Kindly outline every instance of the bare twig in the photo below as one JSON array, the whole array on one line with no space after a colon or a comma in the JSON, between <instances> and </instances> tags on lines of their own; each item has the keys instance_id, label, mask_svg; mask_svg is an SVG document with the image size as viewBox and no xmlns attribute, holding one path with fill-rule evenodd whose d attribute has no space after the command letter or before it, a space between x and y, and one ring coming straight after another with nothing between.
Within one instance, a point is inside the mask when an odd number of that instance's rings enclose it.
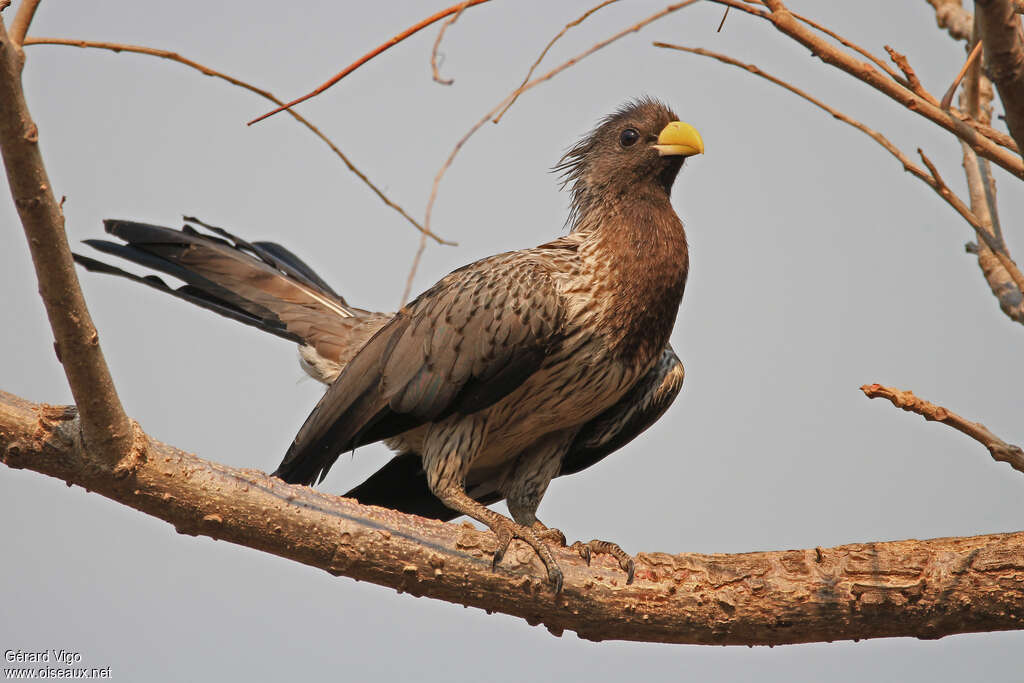
<instances>
[{"instance_id":1,"label":"bare twig","mask_svg":"<svg viewBox=\"0 0 1024 683\"><path fill-rule=\"evenodd\" d=\"M628 27L601 41L544 74L517 88L477 121L456 144L448 157L435 176L425 214L424 227L430 228L432 211L440 183L448 169L463 146L486 122L490 120L507 104L520 94L548 80L592 54L625 36L638 31L645 26L678 10L694 4L697 0L682 0L684 1L672 4L635 24Z\"/></svg>"},{"instance_id":2,"label":"bare twig","mask_svg":"<svg viewBox=\"0 0 1024 683\"><path fill-rule=\"evenodd\" d=\"M453 84L454 80L442 78L439 72L439 61L438 57L439 49L447 29L457 21L465 9L469 6L469 2L463 2L461 6L456 13L452 14L442 25L437 36L431 52L431 60L432 76L434 81L440 84L449 86Z\"/></svg>"},{"instance_id":3,"label":"bare twig","mask_svg":"<svg viewBox=\"0 0 1024 683\"><path fill-rule=\"evenodd\" d=\"M328 89L361 66L385 51L426 27L454 13L461 12L467 7L482 4L490 0L466 0L445 9L418 22L372 50L351 64L317 88L309 93L287 103L248 122L247 125L252 125L281 111L288 109L321 93Z\"/></svg>"},{"instance_id":4,"label":"bare twig","mask_svg":"<svg viewBox=\"0 0 1024 683\"><path fill-rule=\"evenodd\" d=\"M493 534L466 526L446 524L325 494L256 472L217 465L154 440L151 457L139 464L128 486L97 470L94 456L74 444L75 415L65 408L32 404L0 391L0 459L9 466L30 469L75 484L170 523L182 534L207 536L273 554L320 569L402 591L520 617L557 635L572 629L583 639L752 645L900 636L935 638L954 633L1024 628L1024 533L972 537L851 544L840 547L736 554L640 553L636 556L636 580L627 586L615 561L605 556L595 556L591 567L572 549L552 549L566 577L562 594L552 596L535 553L517 551L517 540L498 567L492 570Z\"/></svg>"},{"instance_id":5,"label":"bare twig","mask_svg":"<svg viewBox=\"0 0 1024 683\"><path fill-rule=\"evenodd\" d=\"M43 301L55 339L55 348L81 416L82 435L87 446L108 469L131 465L144 447L143 442L137 443L135 429L125 413L100 347L98 334L87 308L67 242L62 211L54 195L39 148L39 134L26 103L20 77L22 61L0 18L0 146L10 190L25 232Z\"/></svg>"},{"instance_id":6,"label":"bare twig","mask_svg":"<svg viewBox=\"0 0 1024 683\"><path fill-rule=\"evenodd\" d=\"M929 182L933 189L961 214L974 229L977 236L991 249L1001 265L1005 269L1019 289L1024 290L1024 277L1016 264L1009 255L1004 244L987 230L985 226L971 210L948 187L942 179L937 169L919 147L918 152L930 172L933 182Z\"/></svg>"},{"instance_id":7,"label":"bare twig","mask_svg":"<svg viewBox=\"0 0 1024 683\"><path fill-rule=\"evenodd\" d=\"M881 92L910 110L953 133L966 142L980 155L989 159L1019 178L1024 179L1024 162L1019 155L1001 147L990 139L980 134L977 129L888 78L884 77L864 63L830 44L804 25L789 11L781 0L763 0L771 12L769 19L778 30L811 50L813 54L828 64L844 71Z\"/></svg>"},{"instance_id":8,"label":"bare twig","mask_svg":"<svg viewBox=\"0 0 1024 683\"><path fill-rule=\"evenodd\" d=\"M528 83L535 70L555 43L559 40L572 28L580 24L596 12L605 7L618 1L619 0L604 0L604 1L588 10L578 18L568 23L550 40L530 67L519 88L521 88ZM497 124L507 111L515 102L518 98L518 91L515 95L493 119L493 123Z\"/></svg>"},{"instance_id":9,"label":"bare twig","mask_svg":"<svg viewBox=\"0 0 1024 683\"><path fill-rule=\"evenodd\" d=\"M25 45L55 45L109 50L116 53L125 52L148 55L177 62L212 77L220 79L254 93L272 102L280 104L281 100L268 91L184 57L177 53L171 51L141 46L108 42L42 37L31 37L26 39ZM433 239L440 244L453 245L457 243L446 240L427 230L401 207L384 194L331 140L306 118L294 111L288 110L289 114L326 144L345 165L354 174L386 205L398 213L417 230Z\"/></svg>"},{"instance_id":10,"label":"bare twig","mask_svg":"<svg viewBox=\"0 0 1024 683\"><path fill-rule=\"evenodd\" d=\"M720 33L723 27L729 12L731 8L727 6L724 12L721 20L716 32Z\"/></svg>"},{"instance_id":11,"label":"bare twig","mask_svg":"<svg viewBox=\"0 0 1024 683\"><path fill-rule=\"evenodd\" d=\"M967 72L977 60L981 53L983 42L979 41L971 51L964 64L957 74L941 100L940 107L945 110L949 110L954 95L962 80Z\"/></svg>"},{"instance_id":12,"label":"bare twig","mask_svg":"<svg viewBox=\"0 0 1024 683\"><path fill-rule=\"evenodd\" d=\"M1024 451L1018 446L1007 443L998 437L982 424L969 421L945 408L933 404L917 397L910 391L905 391L877 384L866 384L860 388L868 398L885 398L898 408L921 415L925 420L941 422L965 434L982 444L990 453L993 459L999 462L1005 462L1018 471L1024 472Z\"/></svg>"},{"instance_id":13,"label":"bare twig","mask_svg":"<svg viewBox=\"0 0 1024 683\"><path fill-rule=\"evenodd\" d=\"M16 45L22 45L25 41L27 33L41 0L22 0L19 6L18 11L11 24L9 36Z\"/></svg>"},{"instance_id":14,"label":"bare twig","mask_svg":"<svg viewBox=\"0 0 1024 683\"><path fill-rule=\"evenodd\" d=\"M458 140L453 149L435 176L425 212L424 225L429 230L431 223L432 213L441 181L462 147L483 125L514 100L520 94L546 81L590 55L624 36L637 31L650 23L684 7L694 4L698 0L686 0L668 6L664 9L596 44L541 76L518 87L475 123L463 137ZM422 251L422 247L414 260L407 278L407 291L416 274ZM404 294L403 300L408 296Z\"/></svg>"},{"instance_id":15,"label":"bare twig","mask_svg":"<svg viewBox=\"0 0 1024 683\"><path fill-rule=\"evenodd\" d=\"M415 276L417 272L427 245L426 240L421 236L412 262L407 277L400 302L399 307L403 306L409 299L414 281Z\"/></svg>"},{"instance_id":16,"label":"bare twig","mask_svg":"<svg viewBox=\"0 0 1024 683\"><path fill-rule=\"evenodd\" d=\"M939 103L923 86L920 81L905 55L900 53L890 46L887 45L883 47L889 55L891 60L898 66L905 76L906 85L911 91L927 100L933 104Z\"/></svg>"}]
</instances>

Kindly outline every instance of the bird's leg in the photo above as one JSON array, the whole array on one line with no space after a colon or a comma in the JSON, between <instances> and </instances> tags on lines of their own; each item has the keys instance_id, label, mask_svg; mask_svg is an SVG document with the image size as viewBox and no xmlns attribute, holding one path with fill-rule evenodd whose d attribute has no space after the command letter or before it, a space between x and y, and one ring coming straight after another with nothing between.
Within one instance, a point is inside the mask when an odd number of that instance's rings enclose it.
<instances>
[{"instance_id":1,"label":"bird's leg","mask_svg":"<svg viewBox=\"0 0 1024 683\"><path fill-rule=\"evenodd\" d=\"M531 526L522 525L486 507L469 497L460 486L450 486L442 490L435 490L434 494L447 506L484 524L497 536L498 544L493 556L492 566L496 567L503 557L512 539L518 538L524 541L534 549L547 569L549 581L555 593L561 592L563 581L563 575L552 554L550 549Z\"/></svg>"},{"instance_id":2,"label":"bird's leg","mask_svg":"<svg viewBox=\"0 0 1024 683\"><path fill-rule=\"evenodd\" d=\"M547 570L548 578L556 594L562 590L563 575L548 547L529 524L518 523L486 507L468 496L465 490L466 471L482 445L486 428L486 418L467 416L448 420L433 425L426 439L423 454L423 465L430 491L447 506L484 524L497 536L498 544L493 556L493 567L500 562L513 538L520 538L534 548Z\"/></svg>"},{"instance_id":3,"label":"bird's leg","mask_svg":"<svg viewBox=\"0 0 1024 683\"><path fill-rule=\"evenodd\" d=\"M522 525L532 528L540 539L566 546L566 537L559 529L547 527L536 518L536 511L550 481L558 472L561 466L562 447L567 445L574 433L568 433L539 445L528 454L522 455L508 478L504 489L510 513L515 521ZM585 543L578 541L571 545L589 565L592 553L609 554L616 558L621 568L627 575L627 585L633 582L635 567L633 559L615 543L595 539Z\"/></svg>"}]
</instances>

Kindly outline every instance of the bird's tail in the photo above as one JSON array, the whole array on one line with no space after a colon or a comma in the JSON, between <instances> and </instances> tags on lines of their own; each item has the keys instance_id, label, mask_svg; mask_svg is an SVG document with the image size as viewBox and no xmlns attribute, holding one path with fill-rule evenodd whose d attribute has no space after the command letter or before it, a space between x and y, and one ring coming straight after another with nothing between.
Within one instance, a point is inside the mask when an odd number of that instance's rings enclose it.
<instances>
[{"instance_id":1,"label":"bird's tail","mask_svg":"<svg viewBox=\"0 0 1024 683\"><path fill-rule=\"evenodd\" d=\"M238 321L303 345L303 357L311 374L325 381L331 380L309 369L308 364L322 358L333 365L333 375L390 316L353 308L303 261L285 247L272 242L248 242L228 232L193 219L179 230L130 221L104 220L105 231L124 243L95 239L85 240L86 244L105 254L116 256L183 281L185 285L173 287L156 275L140 276L84 255L74 254L75 261L88 270L123 277L148 286Z\"/></svg>"}]
</instances>

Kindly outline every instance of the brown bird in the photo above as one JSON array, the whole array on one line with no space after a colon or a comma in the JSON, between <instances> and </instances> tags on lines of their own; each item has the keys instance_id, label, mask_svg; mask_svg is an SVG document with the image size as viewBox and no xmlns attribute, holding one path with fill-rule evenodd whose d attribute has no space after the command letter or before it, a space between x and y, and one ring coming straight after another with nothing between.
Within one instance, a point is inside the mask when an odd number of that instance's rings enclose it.
<instances>
[{"instance_id":1,"label":"brown bird","mask_svg":"<svg viewBox=\"0 0 1024 683\"><path fill-rule=\"evenodd\" d=\"M700 135L656 100L640 99L611 114L565 155L558 166L572 194L569 234L537 247L490 256L454 271L393 315L352 308L294 254L272 242L250 243L194 220L221 237L206 236L188 225L180 231L125 221L105 221L106 229L128 244L88 239L89 245L181 279L188 284L174 290L152 275L144 279L87 257L75 256L84 267L127 277L299 343L303 368L330 387L305 422L274 474L291 483L312 484L322 479L341 453L381 440L398 453L391 462L347 494L362 502L446 520L463 513L487 525L498 537L495 566L514 537L531 545L544 563L555 593L561 590L562 574L546 542L565 543L564 534L539 522L535 512L552 478L584 469L630 441L660 417L682 387L683 367L668 343L689 270L685 232L669 201L672 185L686 157L704 152ZM632 581L633 561L618 545L597 540L573 545L588 560L592 551L612 554ZM511 519L484 506L505 498Z\"/></svg>"}]
</instances>

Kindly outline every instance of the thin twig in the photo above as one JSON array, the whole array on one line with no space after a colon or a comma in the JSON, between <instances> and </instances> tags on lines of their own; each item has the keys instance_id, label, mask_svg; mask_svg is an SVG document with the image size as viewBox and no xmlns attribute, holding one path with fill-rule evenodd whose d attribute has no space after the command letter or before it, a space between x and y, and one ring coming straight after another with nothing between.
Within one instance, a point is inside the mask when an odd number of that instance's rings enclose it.
<instances>
[{"instance_id":1,"label":"thin twig","mask_svg":"<svg viewBox=\"0 0 1024 683\"><path fill-rule=\"evenodd\" d=\"M889 55L891 60L898 66L903 73L906 79L906 87L916 94L927 100L931 103L937 105L938 101L924 88L906 56L900 53L887 44L884 48Z\"/></svg>"},{"instance_id":2,"label":"thin twig","mask_svg":"<svg viewBox=\"0 0 1024 683\"><path fill-rule=\"evenodd\" d=\"M12 21L9 33L9 37L15 44L20 45L24 44L27 33L41 0L22 0L19 6L18 11L15 17Z\"/></svg>"},{"instance_id":3,"label":"thin twig","mask_svg":"<svg viewBox=\"0 0 1024 683\"><path fill-rule=\"evenodd\" d=\"M460 12L467 7L482 4L490 0L467 0L445 9L418 22L372 50L351 64L317 88L309 93L287 103L248 122L247 125L251 125L318 95L331 87L351 73L380 54L414 34L439 20L457 12Z\"/></svg>"},{"instance_id":4,"label":"thin twig","mask_svg":"<svg viewBox=\"0 0 1024 683\"><path fill-rule=\"evenodd\" d=\"M963 433L982 444L990 453L994 460L1007 463L1014 469L1024 473L1024 451L1018 446L1007 443L994 434L981 423L972 422L940 406L935 405L914 395L911 391L905 391L877 384L866 384L860 388L868 398L885 398L898 408L921 415L925 420L943 423Z\"/></svg>"},{"instance_id":5,"label":"thin twig","mask_svg":"<svg viewBox=\"0 0 1024 683\"><path fill-rule=\"evenodd\" d=\"M967 59L941 100L940 107L945 110L949 110L954 95L967 71L977 59L980 55L984 42L979 40L970 53Z\"/></svg>"},{"instance_id":6,"label":"thin twig","mask_svg":"<svg viewBox=\"0 0 1024 683\"><path fill-rule=\"evenodd\" d=\"M184 57L175 52L142 46L105 42L43 37L28 37L24 45L56 45L110 50L116 53L125 52L148 55L173 61L197 70L205 75L220 79L254 93L272 102L280 104L281 100L272 93ZM347 167L354 174L388 206L394 210L419 231L441 244L452 246L457 243L446 240L427 230L401 207L389 198L360 170L351 161L329 138L303 116L289 109L289 114L325 143Z\"/></svg>"},{"instance_id":7,"label":"thin twig","mask_svg":"<svg viewBox=\"0 0 1024 683\"><path fill-rule=\"evenodd\" d=\"M421 235L406 281L405 285L399 305L399 309L408 302L411 292L415 276L426 248L427 243L423 235Z\"/></svg>"},{"instance_id":8,"label":"thin twig","mask_svg":"<svg viewBox=\"0 0 1024 683\"><path fill-rule=\"evenodd\" d=\"M468 132L457 142L450 154L435 176L425 214L424 226L429 229L432 212L441 180L465 143L476 132L511 100L520 94L548 80L592 54L623 37L639 30L645 26L671 13L695 3L698 0L684 0L681 2L675 3L629 27L594 45L539 77L517 88L503 99L472 126Z\"/></svg>"},{"instance_id":9,"label":"thin twig","mask_svg":"<svg viewBox=\"0 0 1024 683\"><path fill-rule=\"evenodd\" d=\"M517 88L507 96L472 126L463 137L458 140L452 151L435 176L425 212L424 225L428 230L431 224L432 212L438 193L440 182L463 146L482 126L522 93L546 81L590 55L624 36L637 31L648 24L684 7L694 4L698 0L686 0L670 5L664 9L598 43L539 77ZM407 279L407 289L414 278L419 264L418 255L414 260Z\"/></svg>"},{"instance_id":10,"label":"thin twig","mask_svg":"<svg viewBox=\"0 0 1024 683\"><path fill-rule=\"evenodd\" d=\"M554 44L564 36L568 30L580 24L593 14L605 7L618 1L619 0L606 0L586 11L583 15L565 25L547 44L531 66L519 87L523 87L530 79L536 69ZM517 93L508 104L493 118L493 122L497 124L507 111L515 102L518 97Z\"/></svg>"},{"instance_id":11,"label":"thin twig","mask_svg":"<svg viewBox=\"0 0 1024 683\"><path fill-rule=\"evenodd\" d=\"M728 15L730 8L731 7L727 6L726 7L719 25L715 33L720 33L723 27Z\"/></svg>"},{"instance_id":12,"label":"thin twig","mask_svg":"<svg viewBox=\"0 0 1024 683\"><path fill-rule=\"evenodd\" d=\"M432 76L434 81L440 84L449 86L454 83L454 79L445 79L440 76L439 69L438 52L444 36L448 28L458 20L464 10L469 6L469 2L463 2L458 11L449 17L442 25L437 36L431 52L431 60Z\"/></svg>"},{"instance_id":13,"label":"thin twig","mask_svg":"<svg viewBox=\"0 0 1024 683\"><path fill-rule=\"evenodd\" d=\"M90 316L77 276L64 227L64 216L56 199L40 152L39 133L28 108L21 83L22 56L16 50L0 49L0 146L10 191L27 239L38 284L38 290L45 307L55 342L54 347L81 415L81 430L86 445L108 468L128 475L131 466L144 451L145 437L138 438L136 428L126 415L99 344L99 336ZM10 44L4 24L0 16L0 45Z\"/></svg>"}]
</instances>

